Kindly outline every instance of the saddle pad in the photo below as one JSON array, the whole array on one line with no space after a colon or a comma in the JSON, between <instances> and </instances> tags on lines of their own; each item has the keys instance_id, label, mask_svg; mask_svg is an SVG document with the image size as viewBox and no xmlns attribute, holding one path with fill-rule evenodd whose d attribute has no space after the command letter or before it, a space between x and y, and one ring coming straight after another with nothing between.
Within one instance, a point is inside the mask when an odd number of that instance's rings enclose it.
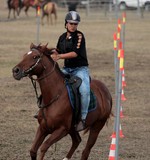
<instances>
[{"instance_id":1,"label":"saddle pad","mask_svg":"<svg viewBox=\"0 0 150 160\"><path fill-rule=\"evenodd\" d=\"M90 112L96 109L97 105L96 107L96 97L91 89L90 94L90 103L88 108L88 112ZM69 97L73 110L75 107L75 98L73 92L73 91L70 85L66 85Z\"/></svg>"}]
</instances>

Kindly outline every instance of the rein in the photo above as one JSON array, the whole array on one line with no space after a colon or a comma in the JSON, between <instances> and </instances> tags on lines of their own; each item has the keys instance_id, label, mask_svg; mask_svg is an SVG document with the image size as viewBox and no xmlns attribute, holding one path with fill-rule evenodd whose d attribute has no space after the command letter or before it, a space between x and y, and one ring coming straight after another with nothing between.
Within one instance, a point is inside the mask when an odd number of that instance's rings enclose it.
<instances>
[{"instance_id":1,"label":"rein","mask_svg":"<svg viewBox=\"0 0 150 160\"><path fill-rule=\"evenodd\" d=\"M45 78L51 74L52 74L55 69L56 65L56 62L54 60L54 65L52 69L48 74L43 76L43 77L38 78L34 78L29 76L30 80L32 78L33 79L37 81L37 80L41 80ZM44 54L40 55L40 56L36 63L27 70L26 69L25 74L27 74L32 71L32 70L36 68L36 67L42 59L42 55ZM46 69L46 68L42 63L43 68ZM31 49L33 50L37 50L39 52L37 49Z\"/></svg>"},{"instance_id":2,"label":"rein","mask_svg":"<svg viewBox=\"0 0 150 160\"><path fill-rule=\"evenodd\" d=\"M43 79L47 77L52 74L55 69L56 63L55 61L54 64L54 65L51 71L47 74L42 77L38 78L29 77L31 80L31 78L36 81L42 80ZM43 66L45 70L45 68L47 67Z\"/></svg>"},{"instance_id":3,"label":"rein","mask_svg":"<svg viewBox=\"0 0 150 160\"><path fill-rule=\"evenodd\" d=\"M36 82L45 78L52 74L54 71L56 66L56 62L54 62L54 65L51 71L47 74L42 77L38 78L34 78L31 76L28 77L30 78L35 92L37 101L37 104L39 108L45 108L49 106L54 102L57 100L58 100L58 99L61 94L63 89L61 90L60 94L58 94L53 98L51 99L49 103L45 105L41 105L41 96L38 95ZM36 67L40 62L42 60L42 56L40 54L40 56L36 63L25 72L28 73L32 71L32 70L36 68ZM46 68L42 63L43 68L46 69Z\"/></svg>"},{"instance_id":4,"label":"rein","mask_svg":"<svg viewBox=\"0 0 150 160\"><path fill-rule=\"evenodd\" d=\"M51 104L57 100L58 100L58 99L60 96L62 92L62 89L59 95L58 93L52 100L51 98L51 100L48 104L44 105L41 105L41 98L40 100L41 96L38 96L37 88L36 81L36 80L31 77L30 79L31 79L32 84L34 88L35 94L36 94L37 104L39 108L46 108L51 105Z\"/></svg>"},{"instance_id":5,"label":"rein","mask_svg":"<svg viewBox=\"0 0 150 160\"><path fill-rule=\"evenodd\" d=\"M41 55L40 57L35 64L30 67L30 68L25 71L25 74L27 74L33 70L35 67L36 69L37 64L38 65L42 58L41 59Z\"/></svg>"}]
</instances>

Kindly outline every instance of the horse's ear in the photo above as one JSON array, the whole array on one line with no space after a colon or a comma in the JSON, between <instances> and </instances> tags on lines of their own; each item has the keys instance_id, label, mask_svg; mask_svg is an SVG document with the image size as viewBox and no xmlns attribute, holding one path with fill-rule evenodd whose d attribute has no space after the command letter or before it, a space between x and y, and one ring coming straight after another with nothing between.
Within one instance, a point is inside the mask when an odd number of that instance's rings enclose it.
<instances>
[{"instance_id":1,"label":"horse's ear","mask_svg":"<svg viewBox=\"0 0 150 160\"><path fill-rule=\"evenodd\" d=\"M35 48L36 47L32 42L30 45L30 49Z\"/></svg>"},{"instance_id":2,"label":"horse's ear","mask_svg":"<svg viewBox=\"0 0 150 160\"><path fill-rule=\"evenodd\" d=\"M46 51L48 43L46 45L42 45L41 47L41 51L44 52Z\"/></svg>"},{"instance_id":3,"label":"horse's ear","mask_svg":"<svg viewBox=\"0 0 150 160\"><path fill-rule=\"evenodd\" d=\"M47 49L48 43L45 45L41 46L41 49L43 52Z\"/></svg>"}]
</instances>

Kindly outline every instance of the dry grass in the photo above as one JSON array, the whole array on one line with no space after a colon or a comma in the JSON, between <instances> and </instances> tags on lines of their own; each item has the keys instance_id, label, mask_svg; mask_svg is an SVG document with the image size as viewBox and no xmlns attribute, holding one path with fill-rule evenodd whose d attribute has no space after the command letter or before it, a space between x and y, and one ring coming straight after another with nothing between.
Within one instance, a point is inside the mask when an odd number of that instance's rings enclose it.
<instances>
[{"instance_id":1,"label":"dry grass","mask_svg":"<svg viewBox=\"0 0 150 160\"><path fill-rule=\"evenodd\" d=\"M1 160L25 160L29 159L29 151L38 124L37 123L33 116L38 109L36 103L34 91L28 78L18 82L13 79L11 71L14 65L20 61L23 54L28 51L31 42L36 43L36 34L37 30L35 13L33 9L30 9L29 13L30 17L26 18L23 12L20 17L20 19L7 21L7 10L2 4L0 7L0 59L0 102L1 106L0 119L0 148L1 152L0 157ZM149 116L150 114L149 105L150 87L149 83L150 79L149 68L150 70L150 58L149 54L150 46L150 34L149 30L150 26L149 20L150 16L149 13L145 13L145 18L141 19L135 14L128 12L127 15L125 51L125 71L127 86L125 89L125 96L127 97L127 101L123 103L123 111L125 118L121 120L122 128L125 138L120 140L120 146L119 151L120 155L120 159L127 160L148 160L150 156L149 150L150 150L149 138L150 128L149 124L150 120ZM82 9L81 12L82 22L79 27L85 34L87 42L87 46L90 66L91 76L100 79L105 82L114 97L114 75L113 52L113 34L116 30L117 22L113 16L107 17L101 12L97 15L86 16ZM112 133L114 120L112 117L107 127L105 127L101 133L92 151L89 160L104 160L108 159L109 149L111 141L109 137ZM40 41L43 45L48 42L50 47L54 47L60 34L65 31L64 28L64 23L65 9L59 9L58 16L58 22L56 26L47 26L49 25L40 26ZM67 136L56 144L56 153L54 147L48 151L47 158L61 160L66 154L68 150L68 142L71 146L70 138ZM85 145L86 139L88 137L85 136L82 143L71 160L78 160L81 154L82 149Z\"/></svg>"}]
</instances>

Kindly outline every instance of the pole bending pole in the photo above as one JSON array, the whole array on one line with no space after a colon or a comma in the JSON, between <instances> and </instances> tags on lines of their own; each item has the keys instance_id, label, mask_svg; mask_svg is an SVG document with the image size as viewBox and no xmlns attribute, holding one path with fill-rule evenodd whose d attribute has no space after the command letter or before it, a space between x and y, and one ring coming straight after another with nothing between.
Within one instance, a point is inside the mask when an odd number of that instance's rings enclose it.
<instances>
[{"instance_id":1,"label":"pole bending pole","mask_svg":"<svg viewBox=\"0 0 150 160\"><path fill-rule=\"evenodd\" d=\"M37 9L37 27L36 40L37 46L39 43L39 39L40 25L40 6L38 6Z\"/></svg>"}]
</instances>

